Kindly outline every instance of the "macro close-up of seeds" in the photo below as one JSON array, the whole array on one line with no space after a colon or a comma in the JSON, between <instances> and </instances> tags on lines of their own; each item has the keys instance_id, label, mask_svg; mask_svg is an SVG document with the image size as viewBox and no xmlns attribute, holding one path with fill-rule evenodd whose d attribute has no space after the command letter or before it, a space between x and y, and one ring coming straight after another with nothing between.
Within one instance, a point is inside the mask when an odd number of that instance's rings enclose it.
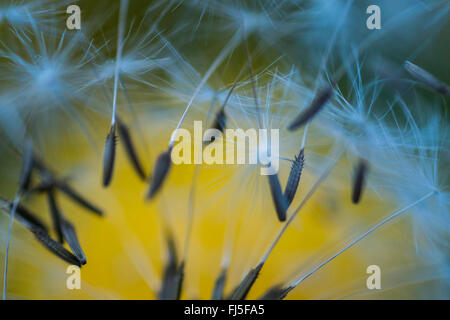
<instances>
[{"instance_id":1,"label":"macro close-up of seeds","mask_svg":"<svg viewBox=\"0 0 450 320\"><path fill-rule=\"evenodd\" d=\"M3 300L219 300L450 299L450 59L450 2L446 0L292 0L278 1L122 0L112 1L0 0L0 248L2 295Z\"/></svg>"}]
</instances>

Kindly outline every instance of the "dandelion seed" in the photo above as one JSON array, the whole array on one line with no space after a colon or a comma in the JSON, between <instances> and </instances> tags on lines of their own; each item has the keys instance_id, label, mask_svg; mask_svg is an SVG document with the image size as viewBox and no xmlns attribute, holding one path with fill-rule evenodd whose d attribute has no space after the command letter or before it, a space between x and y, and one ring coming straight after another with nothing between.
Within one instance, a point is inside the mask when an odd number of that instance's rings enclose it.
<instances>
[{"instance_id":1,"label":"dandelion seed","mask_svg":"<svg viewBox=\"0 0 450 320\"><path fill-rule=\"evenodd\" d=\"M325 88L321 89L316 95L311 103L308 108L298 115L291 123L288 127L288 130L293 131L304 125L312 119L326 104L331 98L333 94L333 87L330 85Z\"/></svg>"},{"instance_id":2,"label":"dandelion seed","mask_svg":"<svg viewBox=\"0 0 450 320\"><path fill-rule=\"evenodd\" d=\"M355 204L359 203L364 185L368 166L366 161L362 159L361 159L358 164L356 171L356 172L353 183L352 200L353 203Z\"/></svg>"},{"instance_id":3,"label":"dandelion seed","mask_svg":"<svg viewBox=\"0 0 450 320\"><path fill-rule=\"evenodd\" d=\"M262 268L264 263L259 263L256 267L249 271L242 281L241 282L235 289L231 295L229 299L232 300L244 300L257 278Z\"/></svg>"},{"instance_id":4,"label":"dandelion seed","mask_svg":"<svg viewBox=\"0 0 450 320\"><path fill-rule=\"evenodd\" d=\"M450 96L450 87L438 79L433 75L427 71L414 64L409 61L405 61L404 67L411 76L426 86L438 93L443 95Z\"/></svg>"},{"instance_id":5,"label":"dandelion seed","mask_svg":"<svg viewBox=\"0 0 450 320\"><path fill-rule=\"evenodd\" d=\"M63 235L69 246L82 265L86 265L87 261L85 254L82 249L77 236L76 233L75 229L71 223L63 217L62 216L61 222L61 226Z\"/></svg>"},{"instance_id":6,"label":"dandelion seed","mask_svg":"<svg viewBox=\"0 0 450 320\"><path fill-rule=\"evenodd\" d=\"M64 193L73 200L80 205L93 212L99 215L103 215L103 210L100 209L96 206L91 203L80 195L75 190L65 183L60 181L56 181L55 186L55 188L59 189L60 191Z\"/></svg>"},{"instance_id":7,"label":"dandelion seed","mask_svg":"<svg viewBox=\"0 0 450 320\"><path fill-rule=\"evenodd\" d=\"M15 216L15 218L19 220L24 226L30 229L33 227L37 228L41 228L43 230L47 231L47 228L44 222L36 215L24 207L20 205L18 205L16 209ZM13 208L13 204L12 202L2 198L0 198L0 202L2 202L7 205L6 206L9 212L10 214Z\"/></svg>"},{"instance_id":8,"label":"dandelion seed","mask_svg":"<svg viewBox=\"0 0 450 320\"><path fill-rule=\"evenodd\" d=\"M289 287L285 287L278 285L272 287L265 293L260 297L260 300L283 300L287 295L293 288L294 287L287 286Z\"/></svg>"},{"instance_id":9,"label":"dandelion seed","mask_svg":"<svg viewBox=\"0 0 450 320\"><path fill-rule=\"evenodd\" d=\"M109 134L107 136L105 144L103 160L103 186L106 187L110 184L112 178L115 160L116 146L116 128L115 124L111 126Z\"/></svg>"},{"instance_id":10,"label":"dandelion seed","mask_svg":"<svg viewBox=\"0 0 450 320\"><path fill-rule=\"evenodd\" d=\"M336 159L329 164L326 169L318 179L312 187L301 203L293 213L290 217L288 221L283 226L281 230L276 237L257 266L251 272L257 269L257 273L261 270L265 263L277 244L278 243L289 226L296 217L300 211L305 205L308 201L315 193L320 185L326 178L330 173L335 166L342 155L343 151L341 151ZM253 283L256 279L257 275L253 278ZM250 290L251 285L248 289ZM250 274L247 275L250 276Z\"/></svg>"},{"instance_id":11,"label":"dandelion seed","mask_svg":"<svg viewBox=\"0 0 450 320\"><path fill-rule=\"evenodd\" d=\"M170 170L171 164L171 154L172 148L169 146L168 150L160 154L156 162L153 177L147 197L151 200L161 188Z\"/></svg>"},{"instance_id":12,"label":"dandelion seed","mask_svg":"<svg viewBox=\"0 0 450 320\"><path fill-rule=\"evenodd\" d=\"M40 228L33 227L31 230L35 236L38 241L42 244L50 251L57 256L70 264L75 265L81 267L82 265L79 259L69 251L66 249L59 243L51 238L47 232Z\"/></svg>"},{"instance_id":13,"label":"dandelion seed","mask_svg":"<svg viewBox=\"0 0 450 320\"><path fill-rule=\"evenodd\" d=\"M228 93L223 103L223 104L215 116L214 122L211 128L216 129L222 132L222 134L225 130L227 123L227 117L225 112L225 108L230 98L233 91L236 87L239 79L240 79L243 74L244 69L242 69L240 73L233 84L233 85L228 92ZM206 142L209 143L215 141L215 137L212 137L210 141Z\"/></svg>"},{"instance_id":14,"label":"dandelion seed","mask_svg":"<svg viewBox=\"0 0 450 320\"><path fill-rule=\"evenodd\" d=\"M23 155L22 166L21 172L19 180L19 190L27 190L29 187L31 180L33 165L34 160L33 147L32 143L30 139L27 139L25 142Z\"/></svg>"},{"instance_id":15,"label":"dandelion seed","mask_svg":"<svg viewBox=\"0 0 450 320\"><path fill-rule=\"evenodd\" d=\"M121 0L120 5L119 20L117 44L116 61L114 76L114 84L113 99L112 116L110 130L109 134L107 136L104 150L103 165L103 186L106 187L110 184L112 177L114 167L116 146L116 119L117 97L118 83L120 64L123 46L124 26L126 18L126 14L128 6L128 0Z\"/></svg>"},{"instance_id":16,"label":"dandelion seed","mask_svg":"<svg viewBox=\"0 0 450 320\"><path fill-rule=\"evenodd\" d=\"M302 148L297 156L296 155L293 163L291 169L286 186L284 193L285 198L287 203L287 208L291 204L295 196L299 183L301 176L302 170L304 166L304 149Z\"/></svg>"},{"instance_id":17,"label":"dandelion seed","mask_svg":"<svg viewBox=\"0 0 450 320\"><path fill-rule=\"evenodd\" d=\"M56 232L58 239L59 243L64 243L64 238L62 228L62 216L57 204L56 201L53 190L49 190L47 193L47 197L53 224L54 231Z\"/></svg>"},{"instance_id":18,"label":"dandelion seed","mask_svg":"<svg viewBox=\"0 0 450 320\"><path fill-rule=\"evenodd\" d=\"M178 266L176 250L174 241L172 235L167 236L167 241L169 256L169 258L164 271L163 280L162 286L159 295L159 299L164 300L179 300L181 293L181 288L184 275L184 263L182 263Z\"/></svg>"},{"instance_id":19,"label":"dandelion seed","mask_svg":"<svg viewBox=\"0 0 450 320\"><path fill-rule=\"evenodd\" d=\"M226 122L227 120L225 112L223 108L221 108L217 113L215 117L214 124L213 122L212 128L215 129L220 130L218 131L224 132L226 126Z\"/></svg>"},{"instance_id":20,"label":"dandelion seed","mask_svg":"<svg viewBox=\"0 0 450 320\"><path fill-rule=\"evenodd\" d=\"M93 212L99 215L103 215L103 210L102 210L87 200L77 192L70 186L66 182L59 180L55 179L49 169L39 160L35 158L34 162L36 167L41 173L45 177L44 181L34 188L32 190L39 192L45 191L53 187L59 190L65 194L73 200L80 205Z\"/></svg>"},{"instance_id":21,"label":"dandelion seed","mask_svg":"<svg viewBox=\"0 0 450 320\"><path fill-rule=\"evenodd\" d=\"M284 221L286 220L286 212L288 205L285 197L282 192L281 186L277 174L272 174L274 175L268 175L270 189L272 197L275 207L276 211L279 221L283 222Z\"/></svg>"},{"instance_id":22,"label":"dandelion seed","mask_svg":"<svg viewBox=\"0 0 450 320\"><path fill-rule=\"evenodd\" d=\"M238 82L244 73L245 69L246 68L243 68L235 80L226 97L219 111L216 113L214 122L212 126L213 129L216 129L222 132L224 132L227 122L227 117L225 113L225 108L232 94L238 83ZM209 141L212 142L215 140L215 137L211 137L213 138Z\"/></svg>"},{"instance_id":23,"label":"dandelion seed","mask_svg":"<svg viewBox=\"0 0 450 320\"><path fill-rule=\"evenodd\" d=\"M227 272L226 268L223 268L215 282L215 284L213 290L211 299L214 300L222 300L223 298L224 289L226 281L227 276Z\"/></svg>"},{"instance_id":24,"label":"dandelion seed","mask_svg":"<svg viewBox=\"0 0 450 320\"><path fill-rule=\"evenodd\" d=\"M124 123L117 117L118 130L119 136L123 142L127 156L136 172L141 179L145 180L146 176L144 172L143 168L140 162L130 134L128 129Z\"/></svg>"}]
</instances>

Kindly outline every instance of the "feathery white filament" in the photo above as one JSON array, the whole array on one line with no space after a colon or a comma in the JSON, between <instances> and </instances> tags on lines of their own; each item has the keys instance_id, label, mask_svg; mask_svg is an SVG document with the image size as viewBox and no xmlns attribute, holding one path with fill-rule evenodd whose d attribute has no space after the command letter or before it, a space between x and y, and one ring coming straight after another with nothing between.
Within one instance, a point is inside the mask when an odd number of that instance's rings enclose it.
<instances>
[{"instance_id":1,"label":"feathery white filament","mask_svg":"<svg viewBox=\"0 0 450 320\"><path fill-rule=\"evenodd\" d=\"M374 226L355 239L342 249L321 263L305 275L293 283L290 287L295 287L303 281L321 268L341 254L356 244L377 229L392 220L396 218L418 204L428 199L433 196L436 192L432 191L421 198L401 209L397 211Z\"/></svg>"},{"instance_id":2,"label":"feathery white filament","mask_svg":"<svg viewBox=\"0 0 450 320\"><path fill-rule=\"evenodd\" d=\"M128 4L128 0L121 0L120 7L119 20L118 33L117 44L116 61L114 77L114 84L113 105L111 126L114 126L116 119L116 115L117 93L118 85L119 71L121 59L123 44L124 30L127 10Z\"/></svg>"}]
</instances>

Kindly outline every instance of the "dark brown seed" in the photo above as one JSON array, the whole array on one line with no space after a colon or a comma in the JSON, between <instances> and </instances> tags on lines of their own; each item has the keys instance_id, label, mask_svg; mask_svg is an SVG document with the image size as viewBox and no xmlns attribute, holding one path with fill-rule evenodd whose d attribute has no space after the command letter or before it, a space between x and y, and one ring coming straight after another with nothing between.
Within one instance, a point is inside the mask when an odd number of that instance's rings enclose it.
<instances>
[{"instance_id":1,"label":"dark brown seed","mask_svg":"<svg viewBox=\"0 0 450 320\"><path fill-rule=\"evenodd\" d=\"M409 61L405 61L404 67L411 76L429 88L442 95L450 96L450 87L438 79L433 75L427 71L414 64Z\"/></svg>"},{"instance_id":2,"label":"dark brown seed","mask_svg":"<svg viewBox=\"0 0 450 320\"><path fill-rule=\"evenodd\" d=\"M227 271L224 267L215 282L211 300L222 300L223 298L224 289L226 281Z\"/></svg>"},{"instance_id":3,"label":"dark brown seed","mask_svg":"<svg viewBox=\"0 0 450 320\"><path fill-rule=\"evenodd\" d=\"M280 183L277 174L272 174L274 175L268 175L270 189L272 197L275 207L276 211L279 221L283 222L284 221L286 220L286 211L288 206L285 198L282 192Z\"/></svg>"},{"instance_id":4,"label":"dark brown seed","mask_svg":"<svg viewBox=\"0 0 450 320\"><path fill-rule=\"evenodd\" d=\"M164 300L179 300L181 293L181 289L184 276L184 261L178 267L176 250L174 242L172 237L168 235L167 239L169 258L165 266L162 285L159 294L159 299Z\"/></svg>"},{"instance_id":5,"label":"dark brown seed","mask_svg":"<svg viewBox=\"0 0 450 320\"><path fill-rule=\"evenodd\" d=\"M301 149L298 155L296 155L293 163L291 169L286 186L284 193L285 198L288 206L289 207L293 200L297 191L302 171L304 164L304 149Z\"/></svg>"},{"instance_id":6,"label":"dark brown seed","mask_svg":"<svg viewBox=\"0 0 450 320\"><path fill-rule=\"evenodd\" d=\"M24 207L20 205L18 205L16 209L15 218L16 218L25 226L30 229L33 228L39 228L47 232L47 227L44 222L33 213L32 213L27 209ZM9 212L11 211L13 207L13 203L9 201L2 198L0 198L0 201L6 204L7 207Z\"/></svg>"},{"instance_id":7,"label":"dark brown seed","mask_svg":"<svg viewBox=\"0 0 450 320\"><path fill-rule=\"evenodd\" d=\"M143 168L139 159L128 129L124 123L117 118L119 137L123 143L128 158L136 172L141 179L145 180L146 178Z\"/></svg>"},{"instance_id":8,"label":"dark brown seed","mask_svg":"<svg viewBox=\"0 0 450 320\"><path fill-rule=\"evenodd\" d=\"M356 172L353 183L352 202L356 205L360 200L363 188L364 188L366 173L367 175L367 170L368 166L365 160L361 159L360 158L358 165L356 169Z\"/></svg>"},{"instance_id":9,"label":"dark brown seed","mask_svg":"<svg viewBox=\"0 0 450 320\"><path fill-rule=\"evenodd\" d=\"M62 191L64 193L69 197L80 205L93 212L99 215L103 215L103 211L94 205L84 198L77 192L75 190L65 183L61 182L58 181L55 185L55 187Z\"/></svg>"},{"instance_id":10,"label":"dark brown seed","mask_svg":"<svg viewBox=\"0 0 450 320\"><path fill-rule=\"evenodd\" d=\"M152 199L161 188L166 178L171 166L171 154L172 148L170 148L161 154L160 154L156 162L153 176L147 198Z\"/></svg>"},{"instance_id":11,"label":"dark brown seed","mask_svg":"<svg viewBox=\"0 0 450 320\"><path fill-rule=\"evenodd\" d=\"M64 238L62 228L62 220L63 218L60 210L56 202L55 196L53 190L49 190L47 193L47 198L53 224L53 228L56 233L58 240L60 243L64 243Z\"/></svg>"},{"instance_id":12,"label":"dark brown seed","mask_svg":"<svg viewBox=\"0 0 450 320\"><path fill-rule=\"evenodd\" d=\"M294 287L285 287L277 285L278 286L274 286L271 288L258 299L262 300L283 300L287 295L293 288Z\"/></svg>"},{"instance_id":13,"label":"dark brown seed","mask_svg":"<svg viewBox=\"0 0 450 320\"><path fill-rule=\"evenodd\" d=\"M223 133L225 130L227 120L226 115L223 108L221 108L217 113L213 124L211 128L211 129L215 129L218 130ZM208 141L204 141L204 143L208 144L214 142L216 138L215 136L212 136L210 140Z\"/></svg>"},{"instance_id":14,"label":"dark brown seed","mask_svg":"<svg viewBox=\"0 0 450 320\"><path fill-rule=\"evenodd\" d=\"M225 112L223 108L221 108L217 113L215 117L214 124L213 122L212 128L215 129L220 130L218 131L224 132L226 126L227 118Z\"/></svg>"},{"instance_id":15,"label":"dark brown seed","mask_svg":"<svg viewBox=\"0 0 450 320\"><path fill-rule=\"evenodd\" d=\"M41 188L35 191L45 191L49 188L52 187L56 188L64 193L69 197L80 205L93 212L99 215L103 215L103 210L94 205L83 197L71 187L64 181L55 179L49 169L48 170L40 160L35 158L35 166L39 171L45 178L40 187Z\"/></svg>"},{"instance_id":16,"label":"dark brown seed","mask_svg":"<svg viewBox=\"0 0 450 320\"><path fill-rule=\"evenodd\" d=\"M22 165L20 177L19 182L19 190L26 190L29 188L33 166L34 160L34 156L32 143L30 139L27 139L25 142L22 160Z\"/></svg>"},{"instance_id":17,"label":"dark brown seed","mask_svg":"<svg viewBox=\"0 0 450 320\"><path fill-rule=\"evenodd\" d=\"M333 94L333 87L330 85L318 92L309 106L294 119L288 127L288 130L293 131L304 125L314 117L326 104L331 98Z\"/></svg>"},{"instance_id":18,"label":"dark brown seed","mask_svg":"<svg viewBox=\"0 0 450 320\"><path fill-rule=\"evenodd\" d=\"M116 135L115 128L116 128L115 124L111 126L110 131L107 136L104 149L103 162L103 186L106 187L109 185L112 179L113 171L115 162L116 144Z\"/></svg>"},{"instance_id":19,"label":"dark brown seed","mask_svg":"<svg viewBox=\"0 0 450 320\"><path fill-rule=\"evenodd\" d=\"M37 193L41 193L46 192L54 188L57 182L49 179L45 179L33 187L29 189L27 193L30 194Z\"/></svg>"},{"instance_id":20,"label":"dark brown seed","mask_svg":"<svg viewBox=\"0 0 450 320\"><path fill-rule=\"evenodd\" d=\"M248 293L256 280L263 266L263 262L261 262L247 274L237 287L234 289L230 297L228 298L231 300L244 300L248 294Z\"/></svg>"},{"instance_id":21,"label":"dark brown seed","mask_svg":"<svg viewBox=\"0 0 450 320\"><path fill-rule=\"evenodd\" d=\"M86 257L82 249L77 236L76 233L75 229L71 223L67 220L63 218L62 219L62 231L65 239L75 255L83 266L84 265L88 262L87 261Z\"/></svg>"},{"instance_id":22,"label":"dark brown seed","mask_svg":"<svg viewBox=\"0 0 450 320\"><path fill-rule=\"evenodd\" d=\"M32 228L31 230L34 234L37 240L43 244L47 249L60 258L70 264L76 265L80 267L82 265L77 257L70 252L66 249L59 243L55 241L49 236L47 232L40 228Z\"/></svg>"}]
</instances>

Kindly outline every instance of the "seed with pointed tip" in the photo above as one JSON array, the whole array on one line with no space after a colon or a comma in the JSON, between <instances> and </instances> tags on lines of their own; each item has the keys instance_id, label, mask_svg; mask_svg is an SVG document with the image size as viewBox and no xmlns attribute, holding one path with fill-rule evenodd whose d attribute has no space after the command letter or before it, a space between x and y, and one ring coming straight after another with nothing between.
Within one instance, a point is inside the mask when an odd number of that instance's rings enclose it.
<instances>
[{"instance_id":1,"label":"seed with pointed tip","mask_svg":"<svg viewBox=\"0 0 450 320\"><path fill-rule=\"evenodd\" d=\"M146 176L144 172L143 168L139 159L128 129L124 123L121 120L117 119L118 127L118 131L119 137L123 143L127 156L136 172L141 179L145 180Z\"/></svg>"},{"instance_id":2,"label":"seed with pointed tip","mask_svg":"<svg viewBox=\"0 0 450 320\"><path fill-rule=\"evenodd\" d=\"M212 128L215 129L220 130L218 131L224 132L226 126L227 118L225 112L223 108L221 108L217 113L215 117L214 124L213 122Z\"/></svg>"},{"instance_id":3,"label":"seed with pointed tip","mask_svg":"<svg viewBox=\"0 0 450 320\"><path fill-rule=\"evenodd\" d=\"M427 71L414 64L409 61L405 61L404 67L411 76L423 84L436 92L446 96L450 96L450 87L438 79L433 75Z\"/></svg>"},{"instance_id":4,"label":"seed with pointed tip","mask_svg":"<svg viewBox=\"0 0 450 320\"><path fill-rule=\"evenodd\" d=\"M265 263L261 262L256 267L249 271L242 281L240 283L235 289L229 298L231 300L244 300L257 278L264 264Z\"/></svg>"},{"instance_id":5,"label":"seed with pointed tip","mask_svg":"<svg viewBox=\"0 0 450 320\"><path fill-rule=\"evenodd\" d=\"M110 131L107 136L104 149L103 162L103 186L106 187L109 185L112 179L113 172L115 160L116 146L116 135L115 128L116 128L115 124L111 126Z\"/></svg>"},{"instance_id":6,"label":"seed with pointed tip","mask_svg":"<svg viewBox=\"0 0 450 320\"><path fill-rule=\"evenodd\" d=\"M94 205L84 198L77 192L75 190L65 183L57 181L54 186L64 193L69 197L80 205L93 212L99 215L103 215L103 211Z\"/></svg>"},{"instance_id":7,"label":"seed with pointed tip","mask_svg":"<svg viewBox=\"0 0 450 320\"><path fill-rule=\"evenodd\" d=\"M223 298L223 294L226 281L227 272L227 268L223 268L217 279L216 279L212 295L212 300L222 300Z\"/></svg>"},{"instance_id":8,"label":"seed with pointed tip","mask_svg":"<svg viewBox=\"0 0 450 320\"><path fill-rule=\"evenodd\" d=\"M277 174L272 174L274 175L268 175L270 189L272 197L275 207L276 211L279 221L283 222L284 221L286 220L286 211L288 206L285 198L282 192L280 183Z\"/></svg>"},{"instance_id":9,"label":"seed with pointed tip","mask_svg":"<svg viewBox=\"0 0 450 320\"><path fill-rule=\"evenodd\" d=\"M62 230L62 215L56 201L53 190L49 190L47 193L48 202L52 219L54 231L56 232L58 239L59 243L64 243L64 238Z\"/></svg>"},{"instance_id":10,"label":"seed with pointed tip","mask_svg":"<svg viewBox=\"0 0 450 320\"><path fill-rule=\"evenodd\" d=\"M19 182L19 190L26 190L29 188L33 166L34 160L34 156L32 143L30 139L28 139L25 141L22 161L22 165L20 177Z\"/></svg>"},{"instance_id":11,"label":"seed with pointed tip","mask_svg":"<svg viewBox=\"0 0 450 320\"><path fill-rule=\"evenodd\" d=\"M162 285L159 294L159 299L164 300L177 300L180 298L183 279L184 279L184 261L178 267L177 258L175 244L173 240L173 237L169 235L166 240L168 245L169 257L164 270Z\"/></svg>"},{"instance_id":12,"label":"seed with pointed tip","mask_svg":"<svg viewBox=\"0 0 450 320\"><path fill-rule=\"evenodd\" d=\"M312 119L326 104L331 98L333 94L333 87L330 85L325 88L321 89L316 95L313 100L308 107L295 118L288 127L288 130L292 131L304 125Z\"/></svg>"},{"instance_id":13,"label":"seed with pointed tip","mask_svg":"<svg viewBox=\"0 0 450 320\"><path fill-rule=\"evenodd\" d=\"M40 228L32 228L31 230L38 241L42 244L50 251L57 256L63 260L71 264L81 267L82 265L78 258L69 251L63 247L60 243L54 240L49 236L47 232Z\"/></svg>"},{"instance_id":14,"label":"seed with pointed tip","mask_svg":"<svg viewBox=\"0 0 450 320\"><path fill-rule=\"evenodd\" d=\"M294 287L287 286L289 287L285 287L278 285L272 287L258 299L263 300L283 300L287 295L293 288Z\"/></svg>"},{"instance_id":15,"label":"seed with pointed tip","mask_svg":"<svg viewBox=\"0 0 450 320\"><path fill-rule=\"evenodd\" d=\"M355 204L359 203L361 197L362 191L364 187L366 174L367 174L367 170L368 166L366 161L362 159L360 159L360 160L357 167L356 172L353 183L352 200L353 203Z\"/></svg>"},{"instance_id":16,"label":"seed with pointed tip","mask_svg":"<svg viewBox=\"0 0 450 320\"><path fill-rule=\"evenodd\" d=\"M93 212L99 215L103 215L103 210L102 210L87 200L76 191L63 180L55 179L53 174L46 167L40 160L35 158L35 166L37 169L45 178L41 185L37 187L37 191L45 191L49 189L54 187L61 191L69 197L80 205Z\"/></svg>"},{"instance_id":17,"label":"seed with pointed tip","mask_svg":"<svg viewBox=\"0 0 450 320\"><path fill-rule=\"evenodd\" d=\"M71 223L67 220L63 218L62 219L61 224L63 235L69 246L82 265L86 265L87 261L86 257L82 249L77 236L76 233L75 229Z\"/></svg>"},{"instance_id":18,"label":"seed with pointed tip","mask_svg":"<svg viewBox=\"0 0 450 320\"><path fill-rule=\"evenodd\" d=\"M304 149L301 149L298 155L296 155L293 163L291 169L284 193L288 208L292 202L295 196L299 183L301 176L302 171L304 164Z\"/></svg>"},{"instance_id":19,"label":"seed with pointed tip","mask_svg":"<svg viewBox=\"0 0 450 320\"><path fill-rule=\"evenodd\" d=\"M223 133L225 130L227 119L224 109L225 108L221 108L217 113L213 124L210 129L214 129L218 130ZM213 136L209 141L206 141L207 145L208 144L215 141L216 137Z\"/></svg>"},{"instance_id":20,"label":"seed with pointed tip","mask_svg":"<svg viewBox=\"0 0 450 320\"><path fill-rule=\"evenodd\" d=\"M154 197L161 188L166 178L171 166L171 154L172 148L169 147L169 149L161 154L159 156L156 162L153 177L148 194L148 198L151 199Z\"/></svg>"}]
</instances>

